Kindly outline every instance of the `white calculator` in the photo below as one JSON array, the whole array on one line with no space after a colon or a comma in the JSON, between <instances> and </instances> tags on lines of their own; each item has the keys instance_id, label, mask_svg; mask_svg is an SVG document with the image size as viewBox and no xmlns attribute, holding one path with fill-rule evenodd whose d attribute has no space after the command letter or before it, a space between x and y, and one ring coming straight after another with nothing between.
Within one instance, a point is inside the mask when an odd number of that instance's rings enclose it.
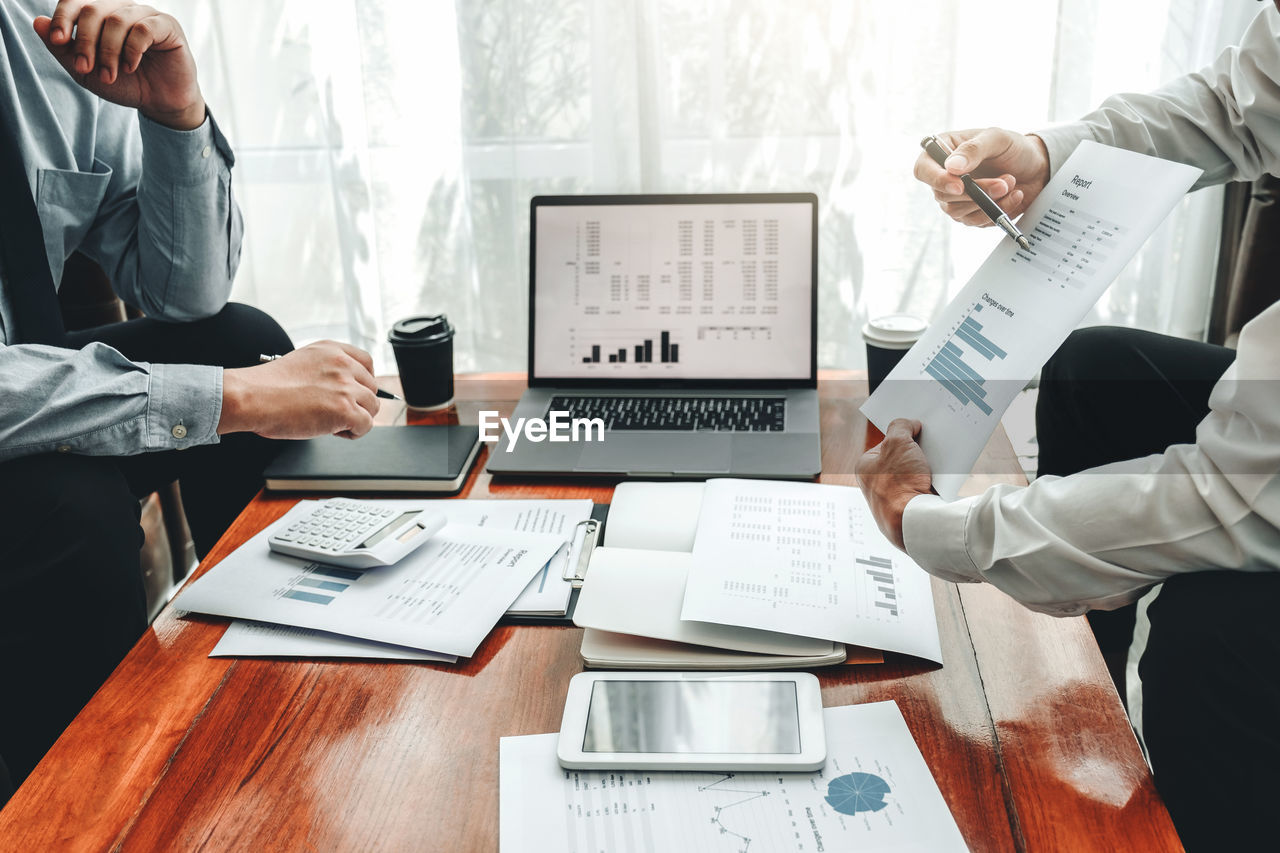
<instances>
[{"instance_id":1,"label":"white calculator","mask_svg":"<svg viewBox=\"0 0 1280 853\"><path fill-rule=\"evenodd\" d=\"M429 509L427 505L398 504L395 508L343 498L334 498L319 502L311 512L293 519L269 537L269 546L273 551L332 565L350 568L372 568L394 564L423 544L444 526L447 520L442 513Z\"/></svg>"}]
</instances>

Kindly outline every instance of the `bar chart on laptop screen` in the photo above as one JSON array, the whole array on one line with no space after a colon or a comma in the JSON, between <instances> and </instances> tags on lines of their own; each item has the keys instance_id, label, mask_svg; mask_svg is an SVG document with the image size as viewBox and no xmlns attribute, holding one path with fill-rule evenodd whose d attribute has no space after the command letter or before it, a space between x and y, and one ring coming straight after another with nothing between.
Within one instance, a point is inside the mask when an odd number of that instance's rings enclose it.
<instances>
[{"instance_id":1,"label":"bar chart on laptop screen","mask_svg":"<svg viewBox=\"0 0 1280 853\"><path fill-rule=\"evenodd\" d=\"M808 203L546 206L538 208L535 257L535 363L540 376L620 378L807 378L810 372L812 321L812 209Z\"/></svg>"}]
</instances>

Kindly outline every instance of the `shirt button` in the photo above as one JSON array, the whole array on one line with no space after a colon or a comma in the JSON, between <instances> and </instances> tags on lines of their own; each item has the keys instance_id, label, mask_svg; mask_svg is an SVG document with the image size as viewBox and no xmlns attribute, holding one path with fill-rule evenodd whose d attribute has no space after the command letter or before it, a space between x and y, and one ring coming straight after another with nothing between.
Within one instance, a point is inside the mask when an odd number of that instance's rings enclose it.
<instances>
[{"instance_id":1,"label":"shirt button","mask_svg":"<svg viewBox=\"0 0 1280 853\"><path fill-rule=\"evenodd\" d=\"M176 439L184 439L187 435L187 428L182 424L178 424L172 427L171 432L172 436Z\"/></svg>"},{"instance_id":2,"label":"shirt button","mask_svg":"<svg viewBox=\"0 0 1280 853\"><path fill-rule=\"evenodd\" d=\"M210 157L211 153L211 146L205 146L202 150L201 154L202 158L206 158Z\"/></svg>"},{"instance_id":3,"label":"shirt button","mask_svg":"<svg viewBox=\"0 0 1280 853\"><path fill-rule=\"evenodd\" d=\"M57 448L57 452L62 453L67 453L71 451L71 447L68 445L62 445Z\"/></svg>"}]
</instances>

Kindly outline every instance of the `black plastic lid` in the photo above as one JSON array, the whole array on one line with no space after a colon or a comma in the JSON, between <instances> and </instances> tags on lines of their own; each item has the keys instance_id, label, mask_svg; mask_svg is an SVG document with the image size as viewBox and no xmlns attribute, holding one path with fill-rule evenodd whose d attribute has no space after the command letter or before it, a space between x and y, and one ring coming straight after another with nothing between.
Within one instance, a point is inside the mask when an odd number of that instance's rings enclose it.
<instances>
[{"instance_id":1,"label":"black plastic lid","mask_svg":"<svg viewBox=\"0 0 1280 853\"><path fill-rule=\"evenodd\" d=\"M452 338L455 330L448 322L446 314L438 315L420 315L407 318L394 324L388 335L388 341L393 344L406 345L425 345L439 343Z\"/></svg>"}]
</instances>

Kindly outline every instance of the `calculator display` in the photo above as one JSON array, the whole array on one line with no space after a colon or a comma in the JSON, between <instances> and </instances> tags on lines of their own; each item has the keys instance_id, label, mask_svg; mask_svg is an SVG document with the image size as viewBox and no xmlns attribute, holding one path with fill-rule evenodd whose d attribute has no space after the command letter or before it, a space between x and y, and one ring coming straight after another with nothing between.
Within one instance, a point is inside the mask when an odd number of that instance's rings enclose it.
<instances>
[{"instance_id":1,"label":"calculator display","mask_svg":"<svg viewBox=\"0 0 1280 853\"><path fill-rule=\"evenodd\" d=\"M420 524L416 524L409 527L397 537L397 541L401 543L405 543L426 529Z\"/></svg>"},{"instance_id":2,"label":"calculator display","mask_svg":"<svg viewBox=\"0 0 1280 853\"><path fill-rule=\"evenodd\" d=\"M413 510L402 514L378 530L358 546L358 548L371 548L395 532L404 521L418 514L419 510Z\"/></svg>"}]
</instances>

